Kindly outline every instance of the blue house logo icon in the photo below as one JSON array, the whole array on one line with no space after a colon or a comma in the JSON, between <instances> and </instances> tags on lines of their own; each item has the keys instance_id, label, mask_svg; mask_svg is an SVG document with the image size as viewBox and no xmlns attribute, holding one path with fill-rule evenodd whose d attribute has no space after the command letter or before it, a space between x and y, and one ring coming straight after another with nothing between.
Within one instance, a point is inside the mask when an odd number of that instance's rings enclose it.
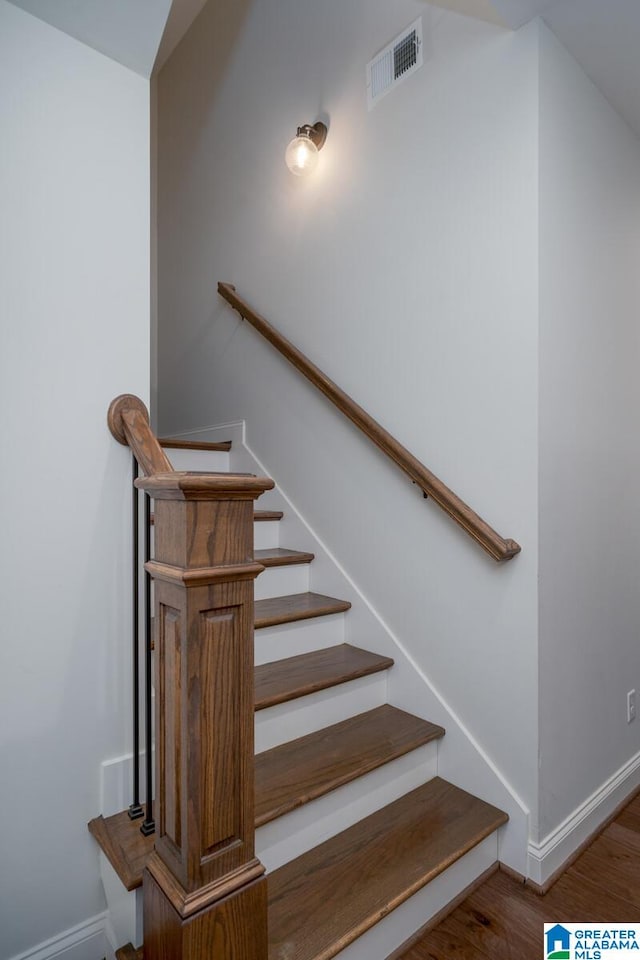
<instances>
[{"instance_id":1,"label":"blue house logo icon","mask_svg":"<svg viewBox=\"0 0 640 960\"><path fill-rule=\"evenodd\" d=\"M559 924L557 924L546 932L546 952L547 960L569 960L570 956L570 942L571 932Z\"/></svg>"}]
</instances>

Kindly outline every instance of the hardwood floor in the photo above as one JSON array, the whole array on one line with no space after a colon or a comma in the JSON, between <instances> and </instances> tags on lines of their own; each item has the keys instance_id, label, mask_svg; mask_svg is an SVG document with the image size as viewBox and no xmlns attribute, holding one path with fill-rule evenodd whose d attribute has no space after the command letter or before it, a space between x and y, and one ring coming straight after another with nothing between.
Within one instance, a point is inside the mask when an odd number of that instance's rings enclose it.
<instances>
[{"instance_id":1,"label":"hardwood floor","mask_svg":"<svg viewBox=\"0 0 640 960\"><path fill-rule=\"evenodd\" d=\"M631 802L551 888L543 897L501 871L496 872L447 917L408 949L395 957L404 960L538 960L543 954L543 922L640 922L640 794Z\"/></svg>"}]
</instances>

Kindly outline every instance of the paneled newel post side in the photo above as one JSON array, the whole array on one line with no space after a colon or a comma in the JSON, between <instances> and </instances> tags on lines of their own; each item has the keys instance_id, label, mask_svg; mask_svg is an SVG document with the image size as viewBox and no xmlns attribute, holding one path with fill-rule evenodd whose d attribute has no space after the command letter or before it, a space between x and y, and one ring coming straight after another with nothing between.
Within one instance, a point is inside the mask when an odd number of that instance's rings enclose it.
<instances>
[{"instance_id":1,"label":"paneled newel post side","mask_svg":"<svg viewBox=\"0 0 640 960\"><path fill-rule=\"evenodd\" d=\"M156 794L154 808L157 831L155 847L144 874L144 958L151 960L267 960L266 882L263 867L254 852L254 799L253 580L264 568L253 560L253 501L274 484L270 480L246 475L165 473L137 480L137 485L155 500L155 558L146 565L154 581L156 676Z\"/></svg>"}]
</instances>

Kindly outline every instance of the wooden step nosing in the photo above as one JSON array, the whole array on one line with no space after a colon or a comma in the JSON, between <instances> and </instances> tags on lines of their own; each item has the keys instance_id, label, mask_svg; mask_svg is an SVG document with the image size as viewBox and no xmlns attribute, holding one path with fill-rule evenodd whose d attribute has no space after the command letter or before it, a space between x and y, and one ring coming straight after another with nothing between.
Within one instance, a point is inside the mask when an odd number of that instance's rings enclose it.
<instances>
[{"instance_id":1,"label":"wooden step nosing","mask_svg":"<svg viewBox=\"0 0 640 960\"><path fill-rule=\"evenodd\" d=\"M349 871L354 872L354 887L356 898L371 888L372 896L361 901L352 920L344 910L337 926L336 917L324 942L315 942L312 960L329 960L459 861L494 834L508 819L507 814L436 777L429 782L406 794L274 871L270 876L270 929L280 935L283 931L278 928L286 914L281 905L286 904L290 917L296 914L296 905L290 901L298 892L302 901L322 903L328 893L324 888L337 876L344 885L349 886ZM423 826L413 850L405 843L394 847L394 838L412 833L415 826L434 817L434 812L452 802L463 807L455 817L445 820L437 841L433 842ZM298 928L287 928L285 919L284 932L298 960L310 960L312 954L296 951ZM393 879L381 896L376 880L381 873L377 863L383 863ZM336 872L340 851L345 851L345 870ZM328 922L321 912L315 923ZM368 858L370 867L365 873L361 872ZM273 960L282 955L270 949ZM316 890L313 890L314 876L318 878ZM275 946L286 942L280 939Z\"/></svg>"},{"instance_id":2,"label":"wooden step nosing","mask_svg":"<svg viewBox=\"0 0 640 960\"><path fill-rule=\"evenodd\" d=\"M144 947L134 948L130 942L116 950L115 954L116 960L144 960Z\"/></svg>"},{"instance_id":3,"label":"wooden step nosing","mask_svg":"<svg viewBox=\"0 0 640 960\"><path fill-rule=\"evenodd\" d=\"M289 787L285 796L262 811L259 796L256 797L255 825L260 827L341 787L443 736L445 732L441 726L420 719L395 708L385 705L360 715L308 734L293 741L276 746L256 756L256 764L265 765L284 759L290 764L292 784L296 779L296 771L300 769L296 754L302 757L303 768L308 762L307 752L335 750L342 737L360 737L360 729L366 729L367 720L391 728L395 721L397 737L397 724L413 723L414 729L409 731L401 730L400 737L396 742L387 742L368 756L356 753L355 743L349 746L349 752L344 752L337 762L346 764L341 771L333 775L323 770L321 777L301 788ZM365 741L361 746L368 751L373 744Z\"/></svg>"},{"instance_id":4,"label":"wooden step nosing","mask_svg":"<svg viewBox=\"0 0 640 960\"><path fill-rule=\"evenodd\" d=\"M391 658L373 654L368 662L361 663L341 672L336 672L332 675L328 673L323 676L293 685L289 688L267 695L256 701L254 708L255 712L285 703L362 678L373 675L391 668L394 662ZM314 657L314 653L288 658L281 663L285 663L291 660L301 660ZM258 669L271 666L271 664L262 664ZM339 647L348 647L348 644L343 644ZM335 648L326 648L327 652ZM351 648L357 651L361 648Z\"/></svg>"},{"instance_id":5,"label":"wooden step nosing","mask_svg":"<svg viewBox=\"0 0 640 960\"><path fill-rule=\"evenodd\" d=\"M461 854L440 869L435 870L427 877L411 884L397 897L389 901L381 915L379 910L373 911L344 933L340 940L328 946L314 955L313 960L331 960L372 929L432 883L442 877L457 864L470 854L494 833L500 827L496 827L480 838ZM499 863L497 859L483 871L481 878L486 879L499 869ZM475 881L466 885L468 889L473 889L478 885ZM450 912L447 906L441 913ZM393 960L394 953L386 959Z\"/></svg>"},{"instance_id":6,"label":"wooden step nosing","mask_svg":"<svg viewBox=\"0 0 640 960\"><path fill-rule=\"evenodd\" d=\"M110 832L104 817L100 815L89 822L88 827L91 833L127 891L131 892L142 885L142 876L130 870L129 865L125 858L120 856L112 840ZM151 854L151 844L149 852Z\"/></svg>"},{"instance_id":7,"label":"wooden step nosing","mask_svg":"<svg viewBox=\"0 0 640 960\"><path fill-rule=\"evenodd\" d=\"M197 441L180 438L160 438L159 441L160 446L167 449L178 449L199 451L212 452L230 452L232 445L232 441L226 441L217 442L209 441Z\"/></svg>"},{"instance_id":8,"label":"wooden step nosing","mask_svg":"<svg viewBox=\"0 0 640 960\"><path fill-rule=\"evenodd\" d=\"M107 822L110 818L100 816L89 822L89 829L126 889L130 892L142 885L142 872L136 873L129 869L129 865L123 852L118 850L112 839L110 827ZM452 864L505 823L509 817L500 811L496 811L496 816L481 829L468 837L465 846L458 849L455 855L448 859L447 866ZM378 810L326 841L327 844L354 831L371 818L382 812ZM398 899L398 905L427 883L430 879L414 882L410 892L403 895ZM306 851L293 861L277 869L282 870L313 852ZM138 836L139 827L137 821L130 821L133 835ZM153 848L154 836L147 838L149 856ZM429 875L431 879L447 867L442 867ZM405 795L382 809L389 807L403 800ZM126 817L126 812L122 811L117 817ZM436 777L428 783L433 783L440 779ZM314 850L325 845L320 843Z\"/></svg>"},{"instance_id":9,"label":"wooden step nosing","mask_svg":"<svg viewBox=\"0 0 640 960\"><path fill-rule=\"evenodd\" d=\"M255 617L254 626L256 630L268 627L331 615L345 613L351 608L351 602L328 597L332 603L319 603L317 607L309 607L301 609L283 610L282 611ZM255 607L266 601L256 601ZM280 598L268 598L274 600Z\"/></svg>"},{"instance_id":10,"label":"wooden step nosing","mask_svg":"<svg viewBox=\"0 0 640 960\"><path fill-rule=\"evenodd\" d=\"M256 813L255 824L256 829L312 802L317 799L374 771L399 758L408 754L440 737L443 734L432 734L427 737L406 745L380 758L373 758L353 771L345 771L341 776L323 781L321 785L313 787L301 794L291 797L261 814Z\"/></svg>"},{"instance_id":11,"label":"wooden step nosing","mask_svg":"<svg viewBox=\"0 0 640 960\"><path fill-rule=\"evenodd\" d=\"M389 900L383 915L378 917L378 912L371 912L350 930L333 949L329 948L316 956L313 960L330 960L387 916L451 868L468 854L499 829L500 824L487 829L467 846L459 851L454 858L440 863L420 877L415 879L394 897ZM495 865L491 872L495 872Z\"/></svg>"},{"instance_id":12,"label":"wooden step nosing","mask_svg":"<svg viewBox=\"0 0 640 960\"><path fill-rule=\"evenodd\" d=\"M269 568L284 566L307 564L311 563L314 559L314 554L301 551L286 550L288 548L281 548L285 551L280 555L272 557L264 556L272 548L267 548L254 551L254 559L258 560L264 567Z\"/></svg>"},{"instance_id":13,"label":"wooden step nosing","mask_svg":"<svg viewBox=\"0 0 640 960\"><path fill-rule=\"evenodd\" d=\"M387 956L386 960L401 960L407 952L432 930L445 920L469 897L494 875L500 870L501 864L497 859L485 869L462 889L453 899L448 901L445 906L438 910L414 933Z\"/></svg>"}]
</instances>

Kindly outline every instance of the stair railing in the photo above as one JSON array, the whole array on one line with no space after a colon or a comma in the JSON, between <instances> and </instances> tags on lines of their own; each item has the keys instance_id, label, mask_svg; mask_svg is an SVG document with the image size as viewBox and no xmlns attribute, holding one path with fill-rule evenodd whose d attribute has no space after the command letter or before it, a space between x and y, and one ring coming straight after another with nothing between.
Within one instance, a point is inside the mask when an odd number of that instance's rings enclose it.
<instances>
[{"instance_id":1,"label":"stair railing","mask_svg":"<svg viewBox=\"0 0 640 960\"><path fill-rule=\"evenodd\" d=\"M152 757L153 741L152 718L152 687L151 582L149 573L144 568L150 557L150 499L145 496L143 550L140 549L140 520L139 499L140 493L135 484L139 474L139 463L134 453L132 459L133 476L132 491L132 615L132 662L133 780L133 797L128 809L129 819L134 820L144 817L139 831L145 836L150 836L156 830L153 815L153 772ZM143 573L143 601L144 615L142 637L142 652L144 660L144 717L145 789L146 799L144 809L140 801L140 661L141 655L140 632L140 590L139 580L142 565Z\"/></svg>"},{"instance_id":2,"label":"stair railing","mask_svg":"<svg viewBox=\"0 0 640 960\"><path fill-rule=\"evenodd\" d=\"M132 454L132 618L132 686L133 756L132 801L128 808L129 819L134 820L144 816L144 811L140 801L140 622L139 579L140 563L139 530L140 525L139 512L139 492L135 486L135 481L138 477L138 462ZM143 636L145 649L150 640L147 633ZM150 731L145 730L145 741L148 745ZM147 791L147 803L152 795L152 791Z\"/></svg>"},{"instance_id":3,"label":"stair railing","mask_svg":"<svg viewBox=\"0 0 640 960\"><path fill-rule=\"evenodd\" d=\"M121 395L111 403L107 420L114 438L130 447L145 476L135 479L135 486L154 499L154 557L145 563L145 571L154 579L155 655L155 845L143 875L145 960L200 960L213 955L219 960L267 960L266 891L264 869L254 852L254 797L253 580L264 568L253 560L253 501L274 484L267 478L234 474L175 472L151 429L145 404L134 395Z\"/></svg>"},{"instance_id":4,"label":"stair railing","mask_svg":"<svg viewBox=\"0 0 640 960\"><path fill-rule=\"evenodd\" d=\"M521 551L520 545L512 539L506 539L501 536L372 417L271 324L238 295L233 285L219 282L218 293L296 368L315 386L419 487L426 498L430 498L457 523L497 562L508 561Z\"/></svg>"}]
</instances>

